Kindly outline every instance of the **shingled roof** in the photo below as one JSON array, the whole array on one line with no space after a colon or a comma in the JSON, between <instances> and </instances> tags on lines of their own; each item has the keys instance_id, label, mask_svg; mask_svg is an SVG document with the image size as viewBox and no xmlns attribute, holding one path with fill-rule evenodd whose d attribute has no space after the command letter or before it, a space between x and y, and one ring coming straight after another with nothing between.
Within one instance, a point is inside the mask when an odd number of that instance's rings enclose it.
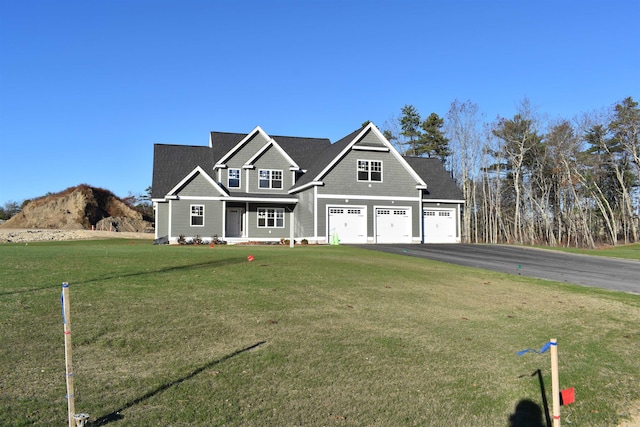
<instances>
[{"instance_id":1,"label":"shingled roof","mask_svg":"<svg viewBox=\"0 0 640 427\"><path fill-rule=\"evenodd\" d=\"M154 144L154 158L153 173L152 198L164 198L170 190L190 173L199 165L206 173L212 174L214 163L213 154L211 148L206 146L194 146L176 145Z\"/></svg>"},{"instance_id":2,"label":"shingled roof","mask_svg":"<svg viewBox=\"0 0 640 427\"><path fill-rule=\"evenodd\" d=\"M152 198L163 198L178 183L198 166L214 180L213 170L217 160L223 157L244 138L247 134L220 132L211 132L210 146L194 146L159 144L154 144L154 156ZM271 136L277 143L306 173L291 188L296 189L323 177L318 176L353 140L364 129L361 127L333 144L326 138L312 138L281 136ZM462 192L439 159L404 156L408 164L427 184L427 189L423 191L423 198L435 200L463 200Z\"/></svg>"},{"instance_id":3,"label":"shingled roof","mask_svg":"<svg viewBox=\"0 0 640 427\"><path fill-rule=\"evenodd\" d=\"M450 174L445 168L441 160L436 158L428 158L404 156L406 161L427 184L427 189L423 191L423 199L442 200L463 200L463 196L462 192Z\"/></svg>"},{"instance_id":4,"label":"shingled roof","mask_svg":"<svg viewBox=\"0 0 640 427\"><path fill-rule=\"evenodd\" d=\"M324 170L338 155L341 151L345 149L348 144L361 132L363 128L359 128L350 134L340 140L335 142L313 156L313 162L309 166L306 173L296 182L292 188L296 188L301 187L311 182L317 178L318 174Z\"/></svg>"},{"instance_id":5,"label":"shingled roof","mask_svg":"<svg viewBox=\"0 0 640 427\"><path fill-rule=\"evenodd\" d=\"M215 160L219 159L223 156L237 144L245 137L247 136L246 134L223 132L216 132L212 131L210 134L210 144L212 152L213 157Z\"/></svg>"},{"instance_id":6,"label":"shingled roof","mask_svg":"<svg viewBox=\"0 0 640 427\"><path fill-rule=\"evenodd\" d=\"M318 153L331 145L330 139L324 138L293 137L289 136L271 136L282 149L301 167L305 169L312 165L316 158ZM211 146L215 160L219 160L240 142L248 134L217 132L211 132Z\"/></svg>"},{"instance_id":7,"label":"shingled roof","mask_svg":"<svg viewBox=\"0 0 640 427\"><path fill-rule=\"evenodd\" d=\"M271 136L283 150L303 169L309 169L317 161L318 153L322 152L332 145L328 138L313 138L301 137L279 136Z\"/></svg>"}]
</instances>

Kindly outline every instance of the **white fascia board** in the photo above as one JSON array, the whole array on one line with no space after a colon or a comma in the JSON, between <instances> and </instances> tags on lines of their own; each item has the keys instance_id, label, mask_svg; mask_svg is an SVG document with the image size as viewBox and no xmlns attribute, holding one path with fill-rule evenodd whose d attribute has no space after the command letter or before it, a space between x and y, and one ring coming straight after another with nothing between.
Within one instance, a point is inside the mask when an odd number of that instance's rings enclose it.
<instances>
[{"instance_id":1,"label":"white fascia board","mask_svg":"<svg viewBox=\"0 0 640 427\"><path fill-rule=\"evenodd\" d=\"M321 181L313 181L311 182L299 187L295 187L289 190L288 193L291 194L297 192L302 191L308 188L316 186L322 186L325 184Z\"/></svg>"},{"instance_id":2,"label":"white fascia board","mask_svg":"<svg viewBox=\"0 0 640 427\"><path fill-rule=\"evenodd\" d=\"M427 189L427 185L425 184L426 185L417 184L416 187L416 189L421 190L425 190Z\"/></svg>"},{"instance_id":3,"label":"white fascia board","mask_svg":"<svg viewBox=\"0 0 640 427\"><path fill-rule=\"evenodd\" d=\"M335 165L338 162L350 151L353 146L366 132L372 125L371 123L364 128L329 164L315 177L313 181L320 181Z\"/></svg>"},{"instance_id":4,"label":"white fascia board","mask_svg":"<svg viewBox=\"0 0 640 427\"><path fill-rule=\"evenodd\" d=\"M249 202L277 203L290 204L294 204L298 203L298 198L281 198L273 197L275 198L245 197L226 197L222 200L230 201Z\"/></svg>"},{"instance_id":5,"label":"white fascia board","mask_svg":"<svg viewBox=\"0 0 640 427\"><path fill-rule=\"evenodd\" d=\"M318 194L317 197L319 199L338 199L361 200L370 200L374 201L383 200L408 201L416 202L417 201L424 201L419 197L409 197L405 196L401 197L389 196L358 195L337 194Z\"/></svg>"},{"instance_id":6,"label":"white fascia board","mask_svg":"<svg viewBox=\"0 0 640 427\"><path fill-rule=\"evenodd\" d=\"M418 185L427 185L424 181L410 166L373 123L369 123L328 165L314 178L314 181L319 181L334 167L336 163L340 161L350 150L354 149L355 144L369 131L372 131L383 144L386 148L379 147L377 151L384 151L388 150L400 163L409 173L414 179ZM357 147L358 150L363 148Z\"/></svg>"},{"instance_id":7,"label":"white fascia board","mask_svg":"<svg viewBox=\"0 0 640 427\"><path fill-rule=\"evenodd\" d=\"M301 168L277 142L276 140L272 138L271 140L273 144L273 145L290 164L290 168L297 168L292 170L298 170Z\"/></svg>"},{"instance_id":8,"label":"white fascia board","mask_svg":"<svg viewBox=\"0 0 640 427\"><path fill-rule=\"evenodd\" d=\"M427 202L446 203L455 203L464 204L465 202L464 200L458 199L421 199L422 202Z\"/></svg>"},{"instance_id":9,"label":"white fascia board","mask_svg":"<svg viewBox=\"0 0 640 427\"><path fill-rule=\"evenodd\" d=\"M192 172L187 175L175 186L169 191L167 195L172 195L175 193L191 179L197 174L201 174L221 195L227 195L229 194L199 166L197 166Z\"/></svg>"},{"instance_id":10,"label":"white fascia board","mask_svg":"<svg viewBox=\"0 0 640 427\"><path fill-rule=\"evenodd\" d=\"M386 147L382 147L362 146L353 146L352 149L356 151L360 151L381 152L388 152L391 150L390 149Z\"/></svg>"},{"instance_id":11,"label":"white fascia board","mask_svg":"<svg viewBox=\"0 0 640 427\"><path fill-rule=\"evenodd\" d=\"M301 168L297 164L286 152L277 142L274 138L270 138L268 142L253 156L245 163L245 167L249 165L253 166L253 164L256 160L258 158L266 151L270 148L273 147L280 153L291 166L291 168L296 168L290 170L297 170Z\"/></svg>"},{"instance_id":12,"label":"white fascia board","mask_svg":"<svg viewBox=\"0 0 640 427\"><path fill-rule=\"evenodd\" d=\"M176 197L175 200L179 200L188 201L190 200L195 201L201 200L214 201L220 201L229 200L229 198L230 197L221 195L222 196L186 196Z\"/></svg>"},{"instance_id":13,"label":"white fascia board","mask_svg":"<svg viewBox=\"0 0 640 427\"><path fill-rule=\"evenodd\" d=\"M214 165L214 170L219 169L226 169L227 167L228 166L224 163L218 163Z\"/></svg>"},{"instance_id":14,"label":"white fascia board","mask_svg":"<svg viewBox=\"0 0 640 427\"><path fill-rule=\"evenodd\" d=\"M219 161L220 164L224 163L250 139L257 133L261 134L268 140L271 138L264 132L260 126L257 126L250 132L238 143L222 157Z\"/></svg>"},{"instance_id":15,"label":"white fascia board","mask_svg":"<svg viewBox=\"0 0 640 427\"><path fill-rule=\"evenodd\" d=\"M370 128L382 142L386 146L390 149L390 153L397 159L410 174L415 180L418 185L422 185L427 186L426 182L422 179L408 163L393 146L384 136L376 126L371 123L364 129Z\"/></svg>"},{"instance_id":16,"label":"white fascia board","mask_svg":"<svg viewBox=\"0 0 640 427\"><path fill-rule=\"evenodd\" d=\"M273 145L273 139L270 139L267 143L250 158L247 160L243 166L243 168L254 168L254 164L253 164L258 157L262 155L265 151Z\"/></svg>"},{"instance_id":17,"label":"white fascia board","mask_svg":"<svg viewBox=\"0 0 640 427\"><path fill-rule=\"evenodd\" d=\"M242 168L246 170L251 170L255 169L255 165L244 164Z\"/></svg>"}]
</instances>

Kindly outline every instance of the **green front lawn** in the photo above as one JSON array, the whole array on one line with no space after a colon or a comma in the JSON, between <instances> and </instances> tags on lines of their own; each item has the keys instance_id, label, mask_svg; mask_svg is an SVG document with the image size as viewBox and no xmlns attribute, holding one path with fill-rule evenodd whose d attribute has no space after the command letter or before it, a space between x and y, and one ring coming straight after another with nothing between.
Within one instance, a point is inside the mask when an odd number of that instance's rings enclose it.
<instances>
[{"instance_id":1,"label":"green front lawn","mask_svg":"<svg viewBox=\"0 0 640 427\"><path fill-rule=\"evenodd\" d=\"M66 421L64 342L60 302L61 282L70 282L76 412L90 413L93 425L128 426L252 425L359 426L421 425L446 426L507 426L517 404L526 398L542 405L539 381L532 374L541 368L548 398L551 403L550 354L516 356L519 349L539 348L551 338L558 338L561 388L576 387L576 403L562 408L563 425L616 426L640 403L640 296L543 281L342 246L261 247L237 246L153 246L147 241L108 240L0 245L0 425L64 425Z\"/></svg>"},{"instance_id":2,"label":"green front lawn","mask_svg":"<svg viewBox=\"0 0 640 427\"><path fill-rule=\"evenodd\" d=\"M640 260L640 243L615 246L610 246L594 249L589 249L569 247L553 247L555 248L544 247L544 249L548 249L557 250L565 252L608 257L629 259L632 260Z\"/></svg>"}]
</instances>

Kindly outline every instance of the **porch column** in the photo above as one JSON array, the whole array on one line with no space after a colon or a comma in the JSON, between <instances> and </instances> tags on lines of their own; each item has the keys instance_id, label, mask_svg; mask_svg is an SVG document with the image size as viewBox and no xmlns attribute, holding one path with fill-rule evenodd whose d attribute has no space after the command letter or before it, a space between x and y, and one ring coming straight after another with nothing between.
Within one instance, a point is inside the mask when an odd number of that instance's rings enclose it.
<instances>
[{"instance_id":1,"label":"porch column","mask_svg":"<svg viewBox=\"0 0 640 427\"><path fill-rule=\"evenodd\" d=\"M294 221L294 210L292 209L290 213L290 248L294 248L294 230L295 226Z\"/></svg>"},{"instance_id":2,"label":"porch column","mask_svg":"<svg viewBox=\"0 0 640 427\"><path fill-rule=\"evenodd\" d=\"M222 233L221 240L226 240L226 213L227 201L223 199L222 206Z\"/></svg>"}]
</instances>

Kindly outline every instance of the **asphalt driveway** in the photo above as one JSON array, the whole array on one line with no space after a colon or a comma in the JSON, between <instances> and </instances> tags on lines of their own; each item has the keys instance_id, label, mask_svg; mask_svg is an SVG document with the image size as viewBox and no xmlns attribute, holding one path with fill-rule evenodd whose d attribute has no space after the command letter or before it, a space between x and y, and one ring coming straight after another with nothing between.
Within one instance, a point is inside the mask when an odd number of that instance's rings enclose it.
<instances>
[{"instance_id":1,"label":"asphalt driveway","mask_svg":"<svg viewBox=\"0 0 640 427\"><path fill-rule=\"evenodd\" d=\"M414 245L408 244L390 244L386 245L358 245L363 248L408 256L418 257L501 272L581 285L640 294L640 261L616 259L606 257L571 254L555 251L503 245L471 244Z\"/></svg>"}]
</instances>

